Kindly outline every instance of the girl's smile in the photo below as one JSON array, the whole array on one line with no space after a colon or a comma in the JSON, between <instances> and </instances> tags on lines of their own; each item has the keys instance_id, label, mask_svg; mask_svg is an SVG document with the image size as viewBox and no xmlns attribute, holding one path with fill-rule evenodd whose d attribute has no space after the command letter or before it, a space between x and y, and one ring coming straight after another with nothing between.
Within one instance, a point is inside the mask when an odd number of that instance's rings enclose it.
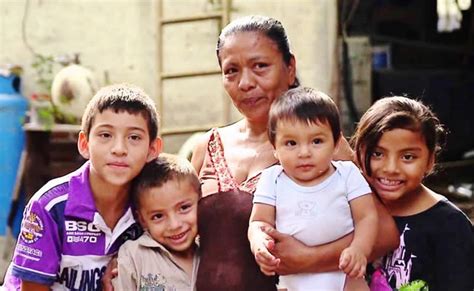
<instances>
[{"instance_id":1,"label":"girl's smile","mask_svg":"<svg viewBox=\"0 0 474 291\"><path fill-rule=\"evenodd\" d=\"M421 184L426 174L432 170L434 157L430 154L423 137L419 132L399 128L384 132L371 156L370 164L372 171L372 175L366 178L385 204L393 206L399 204L404 204L410 201L414 201L421 193L423 188Z\"/></svg>"}]
</instances>

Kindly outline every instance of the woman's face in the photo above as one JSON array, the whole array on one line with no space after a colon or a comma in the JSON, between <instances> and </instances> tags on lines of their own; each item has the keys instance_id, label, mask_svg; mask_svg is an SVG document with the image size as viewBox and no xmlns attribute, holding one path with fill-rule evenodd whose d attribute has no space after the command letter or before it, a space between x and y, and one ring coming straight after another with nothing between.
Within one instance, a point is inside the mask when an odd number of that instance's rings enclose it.
<instances>
[{"instance_id":1,"label":"woman's face","mask_svg":"<svg viewBox=\"0 0 474 291\"><path fill-rule=\"evenodd\" d=\"M277 44L265 35L257 32L238 32L226 37L220 52L221 67L224 87L236 107L249 121L258 122L266 122L268 118L268 113L271 105L274 100L288 89L295 81L295 61L293 57L288 65L283 61L282 53L279 50Z\"/></svg>"}]
</instances>

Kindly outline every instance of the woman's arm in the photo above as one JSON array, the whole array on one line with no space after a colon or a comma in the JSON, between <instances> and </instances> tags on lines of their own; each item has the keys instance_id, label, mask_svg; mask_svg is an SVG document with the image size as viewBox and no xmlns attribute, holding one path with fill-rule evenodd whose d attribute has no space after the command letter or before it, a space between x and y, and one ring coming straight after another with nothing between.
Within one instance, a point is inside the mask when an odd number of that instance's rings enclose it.
<instances>
[{"instance_id":1,"label":"woman's arm","mask_svg":"<svg viewBox=\"0 0 474 291\"><path fill-rule=\"evenodd\" d=\"M29 281L22 281L21 286L21 290L24 291L29 291L27 290L36 291L49 291L50 289L50 287L46 285L41 284Z\"/></svg>"},{"instance_id":2,"label":"woman's arm","mask_svg":"<svg viewBox=\"0 0 474 291\"><path fill-rule=\"evenodd\" d=\"M191 163L196 171L199 176L200 172L204 162L206 151L210 135L210 133L208 132L202 136L196 144L193 150L191 159Z\"/></svg>"},{"instance_id":3,"label":"woman's arm","mask_svg":"<svg viewBox=\"0 0 474 291\"><path fill-rule=\"evenodd\" d=\"M350 245L353 237L353 232L342 238L327 244L311 247L304 244L290 235L281 233L274 229L263 229L275 242L274 247L269 249L274 256L281 260L276 269L276 272L281 275L312 272L316 273L333 271L338 270L339 258L342 251Z\"/></svg>"},{"instance_id":4,"label":"woman's arm","mask_svg":"<svg viewBox=\"0 0 474 291\"><path fill-rule=\"evenodd\" d=\"M270 249L271 253L281 260L276 271L279 274L291 274L307 272L325 272L338 270L340 253L351 244L353 237L352 233L336 241L322 245L310 247L293 238L292 236L280 233L274 229L265 230L265 232L275 240L275 245L273 249ZM399 241L399 234L395 224L392 218L377 198L373 198L377 209L378 219L377 236L374 247L367 260L371 261L398 247Z\"/></svg>"},{"instance_id":5,"label":"woman's arm","mask_svg":"<svg viewBox=\"0 0 474 291\"><path fill-rule=\"evenodd\" d=\"M118 265L117 258L115 255L109 262L107 265L101 280L102 284L102 290L105 291L114 291L114 288L112 283L114 278L116 278L118 274Z\"/></svg>"}]
</instances>

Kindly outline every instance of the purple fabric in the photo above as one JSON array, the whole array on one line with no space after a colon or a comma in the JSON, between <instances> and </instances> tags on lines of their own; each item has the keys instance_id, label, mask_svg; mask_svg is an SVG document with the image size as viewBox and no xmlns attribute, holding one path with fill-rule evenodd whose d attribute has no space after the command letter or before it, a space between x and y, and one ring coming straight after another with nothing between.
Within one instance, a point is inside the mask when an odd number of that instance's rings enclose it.
<instances>
[{"instance_id":1,"label":"purple fabric","mask_svg":"<svg viewBox=\"0 0 474 291\"><path fill-rule=\"evenodd\" d=\"M93 220L98 214L89 182L89 164L87 161L82 167L70 174L50 181L33 196L25 209L20 232L12 261L6 276L4 286L9 290L20 290L21 279L51 286L52 289L87 290L101 290L100 279L107 263L127 237L132 237L135 230L130 227L136 224L129 209L125 217L114 229L114 233L107 235L103 230L108 228Z\"/></svg>"}]
</instances>

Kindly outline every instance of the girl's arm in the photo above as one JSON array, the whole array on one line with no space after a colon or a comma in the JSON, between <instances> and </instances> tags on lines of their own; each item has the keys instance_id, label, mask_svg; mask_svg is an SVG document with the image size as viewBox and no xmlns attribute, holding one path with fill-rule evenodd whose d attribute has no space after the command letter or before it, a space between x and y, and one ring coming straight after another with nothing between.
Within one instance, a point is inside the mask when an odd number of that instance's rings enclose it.
<instances>
[{"instance_id":1,"label":"girl's arm","mask_svg":"<svg viewBox=\"0 0 474 291\"><path fill-rule=\"evenodd\" d=\"M377 212L378 217L378 221L377 234L374 246L371 253L368 258L369 262L371 262L383 256L394 249L398 248L400 241L400 234L394 220L385 207L380 201L378 197L374 194L372 194L373 199Z\"/></svg>"},{"instance_id":2,"label":"girl's arm","mask_svg":"<svg viewBox=\"0 0 474 291\"><path fill-rule=\"evenodd\" d=\"M28 290L35 291L49 291L50 289L50 287L46 285L41 284L29 281L22 281L21 286L21 290L24 291L30 291Z\"/></svg>"},{"instance_id":3,"label":"girl's arm","mask_svg":"<svg viewBox=\"0 0 474 291\"><path fill-rule=\"evenodd\" d=\"M307 272L325 272L338 270L339 262L340 253L351 244L353 237L352 233L336 241L327 244L311 247L305 245L292 237L292 236L280 233L274 229L265 230L265 232L275 240L275 246L269 250L273 255L281 260L276 271L279 274L291 274ZM378 217L377 235L374 247L368 258L371 261L398 247L399 243L399 233L393 220L381 203L373 195Z\"/></svg>"},{"instance_id":4,"label":"girl's arm","mask_svg":"<svg viewBox=\"0 0 474 291\"><path fill-rule=\"evenodd\" d=\"M354 199L349 202L353 220L354 222L354 237L350 246L343 251L340 258L339 268L352 278L361 278L365 273L367 262L367 258L371 252L375 241L377 228L377 212L371 195L364 195Z\"/></svg>"},{"instance_id":5,"label":"girl's arm","mask_svg":"<svg viewBox=\"0 0 474 291\"><path fill-rule=\"evenodd\" d=\"M275 207L267 204L258 203L254 203L251 214L248 231L248 237L251 250L255 257L255 259L261 270L266 276L271 276L275 275L275 269L279 262L279 260L272 255L267 249L270 248L275 244L272 238L265 234L261 229L270 228L274 228L275 222Z\"/></svg>"}]
</instances>

